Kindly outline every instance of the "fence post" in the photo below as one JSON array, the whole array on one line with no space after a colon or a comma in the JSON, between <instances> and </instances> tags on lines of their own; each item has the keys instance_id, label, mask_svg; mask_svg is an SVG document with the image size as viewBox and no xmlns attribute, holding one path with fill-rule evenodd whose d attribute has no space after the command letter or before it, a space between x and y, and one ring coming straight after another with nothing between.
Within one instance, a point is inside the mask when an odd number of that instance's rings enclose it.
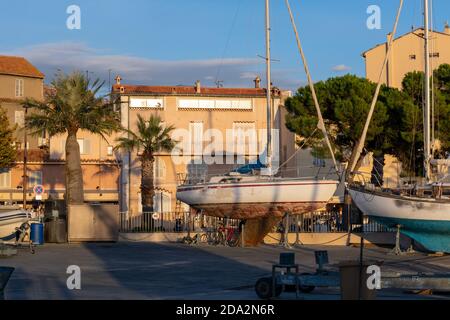
<instances>
[{"instance_id":1,"label":"fence post","mask_svg":"<svg viewBox=\"0 0 450 320\"><path fill-rule=\"evenodd\" d=\"M245 246L245 223L242 223L241 226L241 247L244 248Z\"/></svg>"}]
</instances>

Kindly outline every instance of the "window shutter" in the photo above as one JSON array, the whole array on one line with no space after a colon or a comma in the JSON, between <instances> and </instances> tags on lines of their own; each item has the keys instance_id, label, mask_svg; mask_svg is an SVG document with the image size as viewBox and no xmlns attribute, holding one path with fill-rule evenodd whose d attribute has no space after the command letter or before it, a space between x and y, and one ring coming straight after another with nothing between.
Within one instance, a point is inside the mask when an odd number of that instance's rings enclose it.
<instances>
[{"instance_id":1,"label":"window shutter","mask_svg":"<svg viewBox=\"0 0 450 320\"><path fill-rule=\"evenodd\" d=\"M87 155L90 154L90 140L86 139L84 139L83 142L83 154Z\"/></svg>"},{"instance_id":2,"label":"window shutter","mask_svg":"<svg viewBox=\"0 0 450 320\"><path fill-rule=\"evenodd\" d=\"M20 125L18 126L23 126L24 124L24 111L15 111L15 124Z\"/></svg>"}]
</instances>

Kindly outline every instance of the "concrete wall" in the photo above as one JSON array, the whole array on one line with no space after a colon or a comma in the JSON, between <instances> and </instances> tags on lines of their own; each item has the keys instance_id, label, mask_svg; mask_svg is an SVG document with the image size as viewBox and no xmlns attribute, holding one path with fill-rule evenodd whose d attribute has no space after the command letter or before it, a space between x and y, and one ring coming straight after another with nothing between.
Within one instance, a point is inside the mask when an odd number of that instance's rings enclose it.
<instances>
[{"instance_id":1,"label":"concrete wall","mask_svg":"<svg viewBox=\"0 0 450 320\"><path fill-rule=\"evenodd\" d=\"M69 242L104 241L118 241L119 217L118 205L84 205L71 205L68 209L68 238Z\"/></svg>"},{"instance_id":2,"label":"concrete wall","mask_svg":"<svg viewBox=\"0 0 450 320\"><path fill-rule=\"evenodd\" d=\"M361 240L360 235L358 234L351 234L350 239L347 233L300 233L299 236L300 243L306 245L329 245L344 246L348 244L353 245L359 245ZM188 234L186 233L120 233L119 237L119 241L132 241L155 242L176 242ZM383 245L395 245L395 233L388 233L380 232L378 233L369 233L364 235L364 244ZM264 240L264 244L276 245L280 243L280 233L269 233ZM401 236L401 243L402 247L408 247L410 244L410 239L404 236ZM289 233L288 238L290 244L294 244L296 240L296 233ZM196 233L191 232L191 236L194 236Z\"/></svg>"}]
</instances>

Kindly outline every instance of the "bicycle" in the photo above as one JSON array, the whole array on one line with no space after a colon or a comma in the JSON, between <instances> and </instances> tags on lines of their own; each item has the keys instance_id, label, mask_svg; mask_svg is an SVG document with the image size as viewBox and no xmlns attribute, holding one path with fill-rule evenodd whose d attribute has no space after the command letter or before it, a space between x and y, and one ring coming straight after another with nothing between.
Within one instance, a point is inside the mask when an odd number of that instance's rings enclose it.
<instances>
[{"instance_id":1,"label":"bicycle","mask_svg":"<svg viewBox=\"0 0 450 320\"><path fill-rule=\"evenodd\" d=\"M239 228L235 227L228 227L220 226L218 229L218 240L220 244L231 247L236 247L240 242L240 232Z\"/></svg>"}]
</instances>

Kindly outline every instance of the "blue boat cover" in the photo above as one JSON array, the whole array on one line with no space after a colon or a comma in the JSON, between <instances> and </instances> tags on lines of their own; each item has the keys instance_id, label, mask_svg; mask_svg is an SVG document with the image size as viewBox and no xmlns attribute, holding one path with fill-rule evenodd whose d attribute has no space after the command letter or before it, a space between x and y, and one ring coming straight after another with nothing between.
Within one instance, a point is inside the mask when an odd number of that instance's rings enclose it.
<instances>
[{"instance_id":1,"label":"blue boat cover","mask_svg":"<svg viewBox=\"0 0 450 320\"><path fill-rule=\"evenodd\" d=\"M236 172L242 174L247 174L252 173L252 170L259 170L263 168L266 168L266 165L262 164L259 159L258 159L256 163L247 164L237 168L231 171L232 172Z\"/></svg>"}]
</instances>

